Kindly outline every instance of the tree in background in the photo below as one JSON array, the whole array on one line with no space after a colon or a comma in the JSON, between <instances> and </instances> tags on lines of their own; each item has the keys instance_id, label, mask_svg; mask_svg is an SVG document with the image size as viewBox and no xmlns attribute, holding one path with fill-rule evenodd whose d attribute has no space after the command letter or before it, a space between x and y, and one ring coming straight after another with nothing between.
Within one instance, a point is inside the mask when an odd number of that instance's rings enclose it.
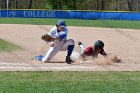
<instances>
[{"instance_id":1,"label":"tree in background","mask_svg":"<svg viewBox=\"0 0 140 93\"><path fill-rule=\"evenodd\" d=\"M32 4L33 0L29 0L29 9L32 9Z\"/></svg>"},{"instance_id":2,"label":"tree in background","mask_svg":"<svg viewBox=\"0 0 140 93\"><path fill-rule=\"evenodd\" d=\"M129 11L140 11L140 0L127 0L128 8Z\"/></svg>"},{"instance_id":3,"label":"tree in background","mask_svg":"<svg viewBox=\"0 0 140 93\"><path fill-rule=\"evenodd\" d=\"M7 7L6 0L0 0L1 3L0 6L2 9L6 9Z\"/></svg>"},{"instance_id":4,"label":"tree in background","mask_svg":"<svg viewBox=\"0 0 140 93\"><path fill-rule=\"evenodd\" d=\"M99 10L120 11L138 11L139 13L140 9L140 0L9 0L9 9L40 9L57 10ZM8 0L0 0L0 9L6 9L7 7L6 1Z\"/></svg>"}]
</instances>

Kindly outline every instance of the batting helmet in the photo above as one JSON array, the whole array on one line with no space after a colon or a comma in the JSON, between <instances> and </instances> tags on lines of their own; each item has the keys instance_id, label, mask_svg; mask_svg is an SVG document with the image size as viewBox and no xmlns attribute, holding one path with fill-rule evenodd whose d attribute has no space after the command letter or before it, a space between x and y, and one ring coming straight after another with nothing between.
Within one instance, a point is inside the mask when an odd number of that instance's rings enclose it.
<instances>
[{"instance_id":1,"label":"batting helmet","mask_svg":"<svg viewBox=\"0 0 140 93\"><path fill-rule=\"evenodd\" d=\"M97 40L94 44L95 49L96 48L103 49L104 48L104 44L101 40Z\"/></svg>"},{"instance_id":2,"label":"batting helmet","mask_svg":"<svg viewBox=\"0 0 140 93\"><path fill-rule=\"evenodd\" d=\"M63 27L67 27L64 20L58 20L58 23L57 21L56 26Z\"/></svg>"}]
</instances>

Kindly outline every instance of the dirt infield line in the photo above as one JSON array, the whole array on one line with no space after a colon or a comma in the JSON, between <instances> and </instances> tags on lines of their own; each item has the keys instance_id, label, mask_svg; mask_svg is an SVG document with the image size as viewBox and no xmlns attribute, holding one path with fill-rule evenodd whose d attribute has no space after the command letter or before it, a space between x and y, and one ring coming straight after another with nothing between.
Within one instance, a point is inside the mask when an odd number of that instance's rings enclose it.
<instances>
[{"instance_id":1,"label":"dirt infield line","mask_svg":"<svg viewBox=\"0 0 140 93\"><path fill-rule=\"evenodd\" d=\"M32 64L34 65L23 63L7 63L1 62L0 65L0 71L93 71L94 69L94 67L90 67L82 66L78 65L80 66L76 65L77 66L73 65L68 65L64 63L62 63L62 64L58 66L59 65L54 66L56 65L50 67L49 65L54 63L48 63L48 67L47 64L43 66L40 64Z\"/></svg>"},{"instance_id":2,"label":"dirt infield line","mask_svg":"<svg viewBox=\"0 0 140 93\"><path fill-rule=\"evenodd\" d=\"M125 67L126 65L128 66L124 68L124 64L120 64L108 65L95 65L94 63L94 65L90 63L80 64L75 64L69 65L65 63L46 63L32 64L32 65L28 63L8 63L0 62L0 71L140 71L140 67L139 69L140 65L138 64L137 66L133 64L132 65L126 64L125 63ZM133 70L133 68L134 67L137 69ZM42 65L43 64L45 65ZM92 65L89 65L90 64Z\"/></svg>"}]
</instances>

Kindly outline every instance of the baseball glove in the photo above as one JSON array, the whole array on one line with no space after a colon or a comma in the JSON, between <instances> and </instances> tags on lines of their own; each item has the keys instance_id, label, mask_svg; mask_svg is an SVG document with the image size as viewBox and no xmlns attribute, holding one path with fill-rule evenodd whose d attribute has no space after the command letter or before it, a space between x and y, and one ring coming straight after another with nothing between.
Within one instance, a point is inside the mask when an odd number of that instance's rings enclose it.
<instances>
[{"instance_id":1,"label":"baseball glove","mask_svg":"<svg viewBox=\"0 0 140 93\"><path fill-rule=\"evenodd\" d=\"M50 35L46 34L44 35L43 36L42 34L41 39L48 42L53 41L54 41L54 37L53 39Z\"/></svg>"}]
</instances>

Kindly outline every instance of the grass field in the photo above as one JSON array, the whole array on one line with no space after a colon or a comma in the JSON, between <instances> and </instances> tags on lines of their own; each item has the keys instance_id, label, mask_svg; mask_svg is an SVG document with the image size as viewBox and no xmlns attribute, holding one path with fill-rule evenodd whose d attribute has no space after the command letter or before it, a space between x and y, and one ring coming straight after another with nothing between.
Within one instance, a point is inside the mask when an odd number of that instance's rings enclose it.
<instances>
[{"instance_id":1,"label":"grass field","mask_svg":"<svg viewBox=\"0 0 140 93\"><path fill-rule=\"evenodd\" d=\"M128 21L124 20L126 21L122 20L87 20L71 19L64 19L66 20L66 24L69 26L76 26L91 27L99 27L114 28L120 28L135 29L140 29L140 21ZM41 18L40 18L0 18L0 24L29 24L44 25L55 25L58 19Z\"/></svg>"},{"instance_id":2,"label":"grass field","mask_svg":"<svg viewBox=\"0 0 140 93\"><path fill-rule=\"evenodd\" d=\"M0 93L140 93L140 72L0 72Z\"/></svg>"},{"instance_id":3,"label":"grass field","mask_svg":"<svg viewBox=\"0 0 140 93\"><path fill-rule=\"evenodd\" d=\"M20 48L20 47L8 42L4 40L0 39L0 52L9 52L18 50L22 50L22 48Z\"/></svg>"}]
</instances>

